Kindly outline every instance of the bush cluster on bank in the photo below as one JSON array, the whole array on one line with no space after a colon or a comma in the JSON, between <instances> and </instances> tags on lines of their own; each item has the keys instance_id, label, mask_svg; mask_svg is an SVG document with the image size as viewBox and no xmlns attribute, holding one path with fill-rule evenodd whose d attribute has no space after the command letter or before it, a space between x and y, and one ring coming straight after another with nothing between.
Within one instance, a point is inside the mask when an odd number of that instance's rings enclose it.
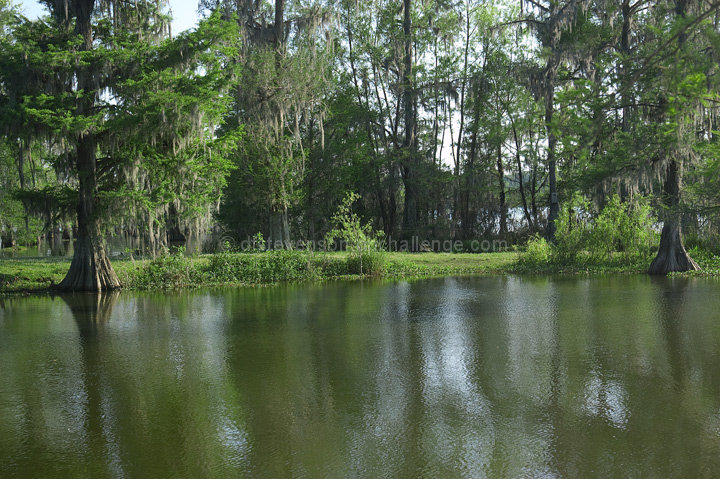
<instances>
[{"instance_id":1,"label":"bush cluster on bank","mask_svg":"<svg viewBox=\"0 0 720 479\"><path fill-rule=\"evenodd\" d=\"M214 284L267 284L318 280L360 274L359 258L355 255L340 256L296 250L275 250L257 253L219 252L202 261L185 255L183 250L161 256L127 272L123 279L123 286L135 289L169 289ZM385 255L373 253L363 255L363 276L378 276L385 270Z\"/></svg>"},{"instance_id":2,"label":"bush cluster on bank","mask_svg":"<svg viewBox=\"0 0 720 479\"><path fill-rule=\"evenodd\" d=\"M145 290L228 285L261 285L288 282L299 282L346 278L376 277L391 278L403 278L490 273L496 273L508 270L515 260L516 253L455 254L449 253L412 253L366 252L363 256L363 273L359 274L359 257L350 253L331 253L300 250L273 250L252 253L242 252L221 252L210 255L187 257L180 251L151 261L139 262L131 266L129 262L119 262L116 268L124 288Z\"/></svg>"},{"instance_id":3,"label":"bush cluster on bank","mask_svg":"<svg viewBox=\"0 0 720 479\"><path fill-rule=\"evenodd\" d=\"M577 195L562 208L556 224L556 240L554 244L539 236L534 236L528 241L526 249L519 256L517 266L519 270L540 270L549 269L601 267L646 268L656 253L659 242L659 233L654 226L657 222L647 201L641 199L633 202L622 202L618 196L613 196L599 213L595 214L589 202Z\"/></svg>"}]
</instances>

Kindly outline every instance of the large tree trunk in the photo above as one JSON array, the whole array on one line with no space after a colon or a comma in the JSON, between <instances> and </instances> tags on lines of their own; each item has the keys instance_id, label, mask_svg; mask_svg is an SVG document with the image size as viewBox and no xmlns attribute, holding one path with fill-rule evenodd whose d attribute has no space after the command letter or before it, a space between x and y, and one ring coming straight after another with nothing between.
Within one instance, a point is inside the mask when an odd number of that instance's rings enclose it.
<instances>
[{"instance_id":1,"label":"large tree trunk","mask_svg":"<svg viewBox=\"0 0 720 479\"><path fill-rule=\"evenodd\" d=\"M537 229L539 222L539 216L537 202L537 194L538 190L537 183L537 179L538 167L537 162L534 161L532 166L531 183L531 207L534 225Z\"/></svg>"},{"instance_id":2,"label":"large tree trunk","mask_svg":"<svg viewBox=\"0 0 720 479\"><path fill-rule=\"evenodd\" d=\"M403 218L403 238L409 240L417 234L417 189L416 185L417 179L413 167L406 167L403 176L405 190Z\"/></svg>"},{"instance_id":3,"label":"large tree trunk","mask_svg":"<svg viewBox=\"0 0 720 479\"><path fill-rule=\"evenodd\" d=\"M267 244L268 249L292 249L290 238L288 216L286 207L272 208L271 216L269 220L270 232Z\"/></svg>"},{"instance_id":4,"label":"large tree trunk","mask_svg":"<svg viewBox=\"0 0 720 479\"><path fill-rule=\"evenodd\" d=\"M397 208L398 210L397 201L398 182L397 180L398 172L396 166L392 164L389 165L391 171L390 176L388 196L388 219L389 217L388 228L391 233L395 233L397 229Z\"/></svg>"},{"instance_id":5,"label":"large tree trunk","mask_svg":"<svg viewBox=\"0 0 720 479\"><path fill-rule=\"evenodd\" d=\"M563 10L568 7L576 9L571 15L577 14L578 5L561 7L559 4L551 3L552 7L550 12L551 18L549 27L550 37L547 46L550 50L544 73L543 86L545 113L545 120L544 124L547 137L547 159L549 194L549 210L546 234L548 240L555 242L556 226L555 222L559 215L559 204L557 184L556 146L557 140L553 126L554 106L554 92L561 55L560 48L560 41L564 23L568 19L563 19Z\"/></svg>"},{"instance_id":6,"label":"large tree trunk","mask_svg":"<svg viewBox=\"0 0 720 479\"><path fill-rule=\"evenodd\" d=\"M461 232L463 241L472 239L474 228L476 224L476 216L475 212L471 207L471 190L474 186L474 164L477 148L477 128L473 128L472 133L471 142L466 167L464 174L464 185L461 197Z\"/></svg>"},{"instance_id":7,"label":"large tree trunk","mask_svg":"<svg viewBox=\"0 0 720 479\"><path fill-rule=\"evenodd\" d=\"M682 241L681 227L678 218L666 221L663 227L659 249L657 255L651 264L648 270L648 274L653 275L665 275L671 272L682 272L700 269L693 259L687 254Z\"/></svg>"},{"instance_id":8,"label":"large tree trunk","mask_svg":"<svg viewBox=\"0 0 720 479\"><path fill-rule=\"evenodd\" d=\"M96 292L116 289L121 285L108 259L100 230L100 221L95 207L97 188L96 142L92 131L78 134L76 153L76 162L79 185L79 197L77 209L78 231L72 263L66 276L58 286L59 290ZM91 18L95 0L77 0L73 5L77 18L76 32L83 36L82 50L88 51L93 48L93 36L91 24ZM79 100L77 108L79 116L90 114L96 97L90 94L95 88L91 72L87 71L85 66L78 73L78 87L87 95Z\"/></svg>"},{"instance_id":9,"label":"large tree trunk","mask_svg":"<svg viewBox=\"0 0 720 479\"><path fill-rule=\"evenodd\" d=\"M474 98L470 134L470 141L464 174L465 180L461 199L462 203L461 222L461 232L463 240L471 240L473 236L477 221L477 214L471 206L471 193L475 187L475 169L474 164L477 158L478 146L479 141L478 136L482 103L480 99L481 94L480 87L476 85L473 89L473 94Z\"/></svg>"},{"instance_id":10,"label":"large tree trunk","mask_svg":"<svg viewBox=\"0 0 720 479\"><path fill-rule=\"evenodd\" d=\"M468 69L468 62L471 32L471 16L470 5L466 3L465 28L465 42L463 55L464 56L459 107L460 115L456 153L454 159L454 164L453 203L451 227L451 237L456 240L458 236L457 229L462 228L460 199L461 181L460 172L462 147L465 119L465 102L467 85ZM464 237L464 233L460 234Z\"/></svg>"},{"instance_id":11,"label":"large tree trunk","mask_svg":"<svg viewBox=\"0 0 720 479\"><path fill-rule=\"evenodd\" d=\"M285 31L284 16L285 0L275 0L274 21L273 35L273 39L275 46L278 50L284 49L285 39Z\"/></svg>"},{"instance_id":12,"label":"large tree trunk","mask_svg":"<svg viewBox=\"0 0 720 479\"><path fill-rule=\"evenodd\" d=\"M620 50L624 57L621 66L621 71L623 80L621 83L622 122L622 132L628 132L630 128L630 101L629 86L627 83L630 70L629 61L631 52L630 45L632 22L632 17L630 0L623 0L621 7L623 21L621 35Z\"/></svg>"},{"instance_id":13,"label":"large tree trunk","mask_svg":"<svg viewBox=\"0 0 720 479\"><path fill-rule=\"evenodd\" d=\"M69 271L58 287L60 290L97 292L115 289L120 286L118 279L107 256L100 229L100 225L95 210L95 198L97 193L95 151L95 144L93 136L89 135L79 139L77 149L77 163L79 178L79 200L77 208L78 229L73 258Z\"/></svg>"},{"instance_id":14,"label":"large tree trunk","mask_svg":"<svg viewBox=\"0 0 720 479\"><path fill-rule=\"evenodd\" d=\"M521 143L518 136L514 121L511 116L510 118L515 146L515 156L519 187L519 191L522 203L523 211L530 231L534 231L534 226L528 207L523 177L523 173L521 155Z\"/></svg>"},{"instance_id":15,"label":"large tree trunk","mask_svg":"<svg viewBox=\"0 0 720 479\"><path fill-rule=\"evenodd\" d=\"M667 173L664 188L666 211L659 249L657 255L648 269L648 274L655 275L663 275L673 272L681 272L701 269L687 253L682 241L681 218L679 208L680 192L682 185L682 163L677 160L671 160L667 167Z\"/></svg>"}]
</instances>

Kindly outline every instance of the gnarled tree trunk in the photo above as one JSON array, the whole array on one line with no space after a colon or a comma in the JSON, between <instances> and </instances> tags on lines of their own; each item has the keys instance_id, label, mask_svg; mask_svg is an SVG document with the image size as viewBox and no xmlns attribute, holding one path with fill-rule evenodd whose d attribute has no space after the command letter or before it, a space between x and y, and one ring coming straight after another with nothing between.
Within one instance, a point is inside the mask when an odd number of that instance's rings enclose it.
<instances>
[{"instance_id":1,"label":"gnarled tree trunk","mask_svg":"<svg viewBox=\"0 0 720 479\"><path fill-rule=\"evenodd\" d=\"M671 220L666 221L663 227L659 249L657 255L649 267L648 274L655 275L664 275L671 272L681 272L701 269L687 253L683 245L680 222L677 218Z\"/></svg>"},{"instance_id":2,"label":"gnarled tree trunk","mask_svg":"<svg viewBox=\"0 0 720 479\"><path fill-rule=\"evenodd\" d=\"M79 198L77 210L78 227L73 259L69 270L62 282L58 285L58 289L68 291L81 291L96 292L117 289L120 285L118 279L107 256L100 228L99 220L95 210L95 197L97 193L95 142L91 134L78 139L77 154L77 163L79 178Z\"/></svg>"},{"instance_id":3,"label":"gnarled tree trunk","mask_svg":"<svg viewBox=\"0 0 720 479\"><path fill-rule=\"evenodd\" d=\"M664 185L665 204L667 208L658 253L648 269L648 274L655 275L663 275L673 272L681 272L701 269L687 253L682 241L681 220L679 208L680 192L682 184L682 163L677 160L673 160L668 163L666 179Z\"/></svg>"}]
</instances>

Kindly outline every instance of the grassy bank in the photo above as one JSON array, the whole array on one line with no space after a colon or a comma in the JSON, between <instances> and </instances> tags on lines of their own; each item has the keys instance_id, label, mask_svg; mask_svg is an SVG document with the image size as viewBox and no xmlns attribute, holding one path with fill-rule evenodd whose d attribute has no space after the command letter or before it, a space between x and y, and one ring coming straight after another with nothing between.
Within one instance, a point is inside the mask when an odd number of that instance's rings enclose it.
<instances>
[{"instance_id":1,"label":"grassy bank","mask_svg":"<svg viewBox=\"0 0 720 479\"><path fill-rule=\"evenodd\" d=\"M384 253L381 267L372 263L364 267L379 268L372 274L359 274L357 262L345 253L313 253L280 251L261 253L226 253L188 257L178 254L158 258L154 260L114 260L113 265L125 290L146 290L222 286L245 286L264 285L285 282L321 281L337 279L356 279L369 276L392 278L416 278L436 276L513 273L520 274L644 274L649 263L646 259L633 261L617 256L598 262L579 256L572 262L560 262L541 257L528 260L528 254L511 252L474 254L468 253ZM71 262L65 258L0 259L0 294L34 293L48 291L64 277ZM703 271L682 274L692 276L720 276L720 256L694 249L691 254Z\"/></svg>"},{"instance_id":2,"label":"grassy bank","mask_svg":"<svg viewBox=\"0 0 720 479\"><path fill-rule=\"evenodd\" d=\"M344 253L313 253L280 251L261 253L225 253L187 257L177 254L158 258L154 260L113 260L113 266L125 289L164 289L192 287L258 285L286 282L319 281L334 279L355 279L361 277L358 263ZM374 276L402 278L491 273L497 273L510 270L517 257L515 252L475 254L427 253L416 254L404 253L384 253L382 265L371 264L363 266L376 268ZM40 292L49 290L65 276L70 264L69 258L44 258L34 259L0 259L0 293Z\"/></svg>"}]
</instances>

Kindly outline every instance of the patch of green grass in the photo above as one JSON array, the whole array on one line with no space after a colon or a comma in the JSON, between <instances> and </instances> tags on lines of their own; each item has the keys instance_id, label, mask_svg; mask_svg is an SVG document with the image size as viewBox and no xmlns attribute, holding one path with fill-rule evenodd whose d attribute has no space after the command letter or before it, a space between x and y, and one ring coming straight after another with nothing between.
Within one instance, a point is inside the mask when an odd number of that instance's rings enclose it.
<instances>
[{"instance_id":1,"label":"patch of green grass","mask_svg":"<svg viewBox=\"0 0 720 479\"><path fill-rule=\"evenodd\" d=\"M500 272L511 265L516 255L512 253L463 254L411 253L385 253L373 263L367 262L363 270L370 274L360 275L356 257L345 252L319 253L300 251L270 251L261 253L231 253L227 252L193 258L172 256L154 260L128 272L121 280L125 287L140 289L162 289L195 286L242 285L258 285L290 282L319 281L338 278L351 279L366 276L400 278L458 275Z\"/></svg>"},{"instance_id":2,"label":"patch of green grass","mask_svg":"<svg viewBox=\"0 0 720 479\"><path fill-rule=\"evenodd\" d=\"M337 279L358 279L357 268L349 254L343 252L323 253L310 253L302 251L276 251L259 253L222 253L189 257L179 254L144 260L112 260L113 266L124 288L152 290L216 286L248 286L292 282L322 281ZM585 263L563 264L519 261L520 256L514 252L488 253L407 253L393 252L383 254L384 262L379 277L412 279L426 277L513 273L518 274L612 274L645 273L649 262L627 263L613 260L599 263ZM0 259L0 294L34 293L48 291L62 280L70 266L68 258ZM689 252L703 270L684 274L698 276L720 276L720 256L695 249Z\"/></svg>"},{"instance_id":3,"label":"patch of green grass","mask_svg":"<svg viewBox=\"0 0 720 479\"><path fill-rule=\"evenodd\" d=\"M4 259L0 260L0 291L5 292L16 292L44 290L61 281L70 265L70 261L63 259Z\"/></svg>"},{"instance_id":4,"label":"patch of green grass","mask_svg":"<svg viewBox=\"0 0 720 479\"><path fill-rule=\"evenodd\" d=\"M649 263L635 263L621 264L616 262L608 263L554 263L551 262L542 264L529 264L515 263L508 271L515 274L549 275L562 274L574 275L579 274L641 274L647 271Z\"/></svg>"},{"instance_id":5,"label":"patch of green grass","mask_svg":"<svg viewBox=\"0 0 720 479\"><path fill-rule=\"evenodd\" d=\"M395 277L428 276L447 276L452 275L500 273L509 270L516 260L518 254L510 252L486 253L477 254L471 253L399 253L388 253L388 261L385 275Z\"/></svg>"},{"instance_id":6,"label":"patch of green grass","mask_svg":"<svg viewBox=\"0 0 720 479\"><path fill-rule=\"evenodd\" d=\"M0 293L16 293L49 291L55 285L61 282L70 267L71 258L22 258L0 259ZM132 271L142 266L142 260L135 263L128 260L112 261L115 270L119 277L124 278L131 277Z\"/></svg>"}]
</instances>

